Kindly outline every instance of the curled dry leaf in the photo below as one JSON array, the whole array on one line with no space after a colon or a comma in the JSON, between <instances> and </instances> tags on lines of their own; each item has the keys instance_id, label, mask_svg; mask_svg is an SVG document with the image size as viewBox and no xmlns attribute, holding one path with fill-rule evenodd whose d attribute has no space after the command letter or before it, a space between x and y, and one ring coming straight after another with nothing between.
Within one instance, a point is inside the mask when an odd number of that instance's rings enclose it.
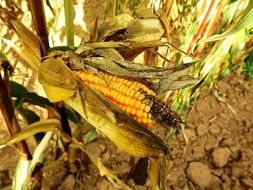
<instances>
[{"instance_id":1,"label":"curled dry leaf","mask_svg":"<svg viewBox=\"0 0 253 190\"><path fill-rule=\"evenodd\" d=\"M41 55L39 38L30 30L18 19L17 15L6 8L0 7L0 13L1 11L0 17L5 23L9 28L13 29L16 33L22 45L22 47L18 47L15 43L7 39L3 39L4 42L8 45L22 58L27 62L29 67L34 70L37 71L40 64Z\"/></svg>"},{"instance_id":2,"label":"curled dry leaf","mask_svg":"<svg viewBox=\"0 0 253 190\"><path fill-rule=\"evenodd\" d=\"M134 19L130 14L121 14L114 17L100 26L98 29L98 41L100 41L114 34L119 31L124 30L128 27L129 22Z\"/></svg>"},{"instance_id":3,"label":"curled dry leaf","mask_svg":"<svg viewBox=\"0 0 253 190\"><path fill-rule=\"evenodd\" d=\"M145 42L146 41L152 41L159 40L162 36L164 34L164 30L162 25L159 19L151 18L147 19L135 19L130 22L128 27L124 35L124 37L126 40L133 41Z\"/></svg>"},{"instance_id":4,"label":"curled dry leaf","mask_svg":"<svg viewBox=\"0 0 253 190\"><path fill-rule=\"evenodd\" d=\"M125 60L115 49L111 48L96 48L81 46L85 49L88 49L90 53L89 52L88 56L86 51L86 56L80 56L73 54L70 57L71 67L76 68L87 68L87 66L91 67L96 70L96 69L100 69L109 73L113 75L130 78L139 79L151 79L151 86L156 89L159 94L165 91L183 88L197 83L197 79L189 76L188 74L195 64L195 62L190 63L181 65L171 68L163 68L153 67L146 65L136 63ZM79 55L82 55L80 48L78 51Z\"/></svg>"}]
</instances>

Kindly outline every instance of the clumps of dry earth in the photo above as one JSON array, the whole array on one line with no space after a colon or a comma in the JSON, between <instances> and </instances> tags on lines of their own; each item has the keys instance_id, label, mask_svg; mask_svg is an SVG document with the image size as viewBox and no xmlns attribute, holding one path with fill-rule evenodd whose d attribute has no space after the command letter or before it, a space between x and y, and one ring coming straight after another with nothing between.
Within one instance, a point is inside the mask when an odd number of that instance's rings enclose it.
<instances>
[{"instance_id":1,"label":"clumps of dry earth","mask_svg":"<svg viewBox=\"0 0 253 190\"><path fill-rule=\"evenodd\" d=\"M229 189L253 189L253 101L253 82L246 82L241 79L234 76L228 76L225 81L220 81L217 88L219 96L218 100L214 96L210 96L207 92L201 95L194 105L187 119L189 127L185 132L189 138L189 144L185 145L181 132L171 145L173 148L171 155L173 160L169 161L170 164L168 169L167 184L168 189Z\"/></svg>"}]
</instances>

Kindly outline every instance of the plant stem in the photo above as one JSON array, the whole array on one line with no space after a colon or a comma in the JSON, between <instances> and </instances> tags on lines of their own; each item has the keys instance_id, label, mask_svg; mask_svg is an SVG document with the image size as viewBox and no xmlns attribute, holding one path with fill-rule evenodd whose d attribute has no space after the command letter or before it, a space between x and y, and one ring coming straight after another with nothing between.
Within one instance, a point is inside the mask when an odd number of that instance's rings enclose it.
<instances>
[{"instance_id":1,"label":"plant stem","mask_svg":"<svg viewBox=\"0 0 253 190\"><path fill-rule=\"evenodd\" d=\"M16 117L10 95L10 92L8 87L7 84L8 81L3 80L3 79L0 73L0 87L1 85L0 92L0 109L4 118L5 121L9 132L11 137L13 136L20 131L21 131L21 128ZM16 144L16 147L25 155L27 159L31 159L32 157L25 140L23 140Z\"/></svg>"},{"instance_id":2,"label":"plant stem","mask_svg":"<svg viewBox=\"0 0 253 190\"><path fill-rule=\"evenodd\" d=\"M73 7L72 0L64 0L64 4L65 18L65 28L66 26L65 30L67 39L67 45L70 46L74 46L74 33L73 16Z\"/></svg>"},{"instance_id":3,"label":"plant stem","mask_svg":"<svg viewBox=\"0 0 253 190\"><path fill-rule=\"evenodd\" d=\"M33 22L35 29L37 34L41 40L42 45L41 49L42 57L46 55L47 55L48 50L49 48L48 37L48 33L46 23L44 8L43 4L43 0L28 0L29 5L31 10Z\"/></svg>"},{"instance_id":4,"label":"plant stem","mask_svg":"<svg viewBox=\"0 0 253 190\"><path fill-rule=\"evenodd\" d=\"M117 1L115 0L113 0L113 7L112 14L113 12L113 17L116 16L116 13L117 9L116 11L117 7Z\"/></svg>"}]
</instances>

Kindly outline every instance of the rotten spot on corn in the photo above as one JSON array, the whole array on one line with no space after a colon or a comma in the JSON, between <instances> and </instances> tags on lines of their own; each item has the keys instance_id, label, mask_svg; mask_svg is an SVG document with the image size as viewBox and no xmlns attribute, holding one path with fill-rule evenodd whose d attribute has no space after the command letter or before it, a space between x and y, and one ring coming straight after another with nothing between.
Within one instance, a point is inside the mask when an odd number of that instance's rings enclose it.
<instances>
[{"instance_id":1,"label":"rotten spot on corn","mask_svg":"<svg viewBox=\"0 0 253 190\"><path fill-rule=\"evenodd\" d=\"M102 72L99 72L99 75L97 75L93 72L85 70L78 70L73 72L86 84L92 88L100 92L137 121L149 127L153 125L156 121L164 126L168 126L177 127L179 123L182 123L182 121L175 112L171 111L167 104L157 97L155 92L142 83L132 80L116 76Z\"/></svg>"}]
</instances>

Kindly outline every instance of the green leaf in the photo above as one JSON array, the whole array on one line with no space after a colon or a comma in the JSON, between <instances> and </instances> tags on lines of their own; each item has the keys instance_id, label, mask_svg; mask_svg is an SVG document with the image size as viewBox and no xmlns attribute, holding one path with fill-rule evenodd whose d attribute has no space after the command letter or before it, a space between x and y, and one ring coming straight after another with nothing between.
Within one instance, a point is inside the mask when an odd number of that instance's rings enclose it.
<instances>
[{"instance_id":1,"label":"green leaf","mask_svg":"<svg viewBox=\"0 0 253 190\"><path fill-rule=\"evenodd\" d=\"M75 112L75 110L70 107L65 106L65 110L69 119L76 124L80 124L81 122L80 118L77 112Z\"/></svg>"},{"instance_id":2,"label":"green leaf","mask_svg":"<svg viewBox=\"0 0 253 190\"><path fill-rule=\"evenodd\" d=\"M10 81L11 93L11 97L15 97L18 98L25 93L28 93L27 89L22 85L14 81Z\"/></svg>"},{"instance_id":3,"label":"green leaf","mask_svg":"<svg viewBox=\"0 0 253 190\"><path fill-rule=\"evenodd\" d=\"M28 124L31 124L36 122L40 120L40 117L34 112L26 108L21 107L18 109L19 111L22 116L23 117L24 117Z\"/></svg>"},{"instance_id":4,"label":"green leaf","mask_svg":"<svg viewBox=\"0 0 253 190\"><path fill-rule=\"evenodd\" d=\"M56 46L51 48L50 47L49 52L57 51L61 51L65 52L66 51L70 51L74 52L75 50L76 49L70 46Z\"/></svg>"},{"instance_id":5,"label":"green leaf","mask_svg":"<svg viewBox=\"0 0 253 190\"><path fill-rule=\"evenodd\" d=\"M92 129L86 133L83 137L84 142L87 143L93 140L97 137L97 132L95 128Z\"/></svg>"},{"instance_id":6,"label":"green leaf","mask_svg":"<svg viewBox=\"0 0 253 190\"><path fill-rule=\"evenodd\" d=\"M18 109L22 107L24 102L24 98L22 97L18 98L18 99L14 101L14 105L16 109Z\"/></svg>"},{"instance_id":7,"label":"green leaf","mask_svg":"<svg viewBox=\"0 0 253 190\"><path fill-rule=\"evenodd\" d=\"M36 93L30 92L32 93L28 93L24 95L25 99L25 101L26 101L32 104L37 105L41 107L45 107L47 105L51 105L51 104L48 99L38 95Z\"/></svg>"},{"instance_id":8,"label":"green leaf","mask_svg":"<svg viewBox=\"0 0 253 190\"><path fill-rule=\"evenodd\" d=\"M25 93L20 96L15 102L15 106L18 108L20 108L24 102L26 102L30 103L34 105L37 105L44 108L47 105L51 105L51 104L48 99L38 95L36 93L32 92L27 92L29 93Z\"/></svg>"},{"instance_id":9,"label":"green leaf","mask_svg":"<svg viewBox=\"0 0 253 190\"><path fill-rule=\"evenodd\" d=\"M22 107L23 103L28 102L32 104L37 105L41 107L45 107L47 105L51 105L51 104L48 99L41 96L33 92L28 92L26 88L22 85L14 81L11 81L11 97L13 97L17 98L14 103L15 108L18 109Z\"/></svg>"},{"instance_id":10,"label":"green leaf","mask_svg":"<svg viewBox=\"0 0 253 190\"><path fill-rule=\"evenodd\" d=\"M205 40L201 40L201 42L208 42L218 40L222 40L220 39L226 38L237 33L238 32L246 28L250 28L249 29L253 27L253 3L251 2L242 12L236 19L228 29L223 33L219 35L215 35Z\"/></svg>"},{"instance_id":11,"label":"green leaf","mask_svg":"<svg viewBox=\"0 0 253 190\"><path fill-rule=\"evenodd\" d=\"M73 13L73 5L72 0L64 0L64 5L65 21L65 29L67 40L67 45L70 46L74 46L74 27L73 20L74 22Z\"/></svg>"},{"instance_id":12,"label":"green leaf","mask_svg":"<svg viewBox=\"0 0 253 190\"><path fill-rule=\"evenodd\" d=\"M248 55L245 59L245 62L243 66L243 71L246 75L248 79L253 79L253 51L251 51L251 53L250 51Z\"/></svg>"}]
</instances>

